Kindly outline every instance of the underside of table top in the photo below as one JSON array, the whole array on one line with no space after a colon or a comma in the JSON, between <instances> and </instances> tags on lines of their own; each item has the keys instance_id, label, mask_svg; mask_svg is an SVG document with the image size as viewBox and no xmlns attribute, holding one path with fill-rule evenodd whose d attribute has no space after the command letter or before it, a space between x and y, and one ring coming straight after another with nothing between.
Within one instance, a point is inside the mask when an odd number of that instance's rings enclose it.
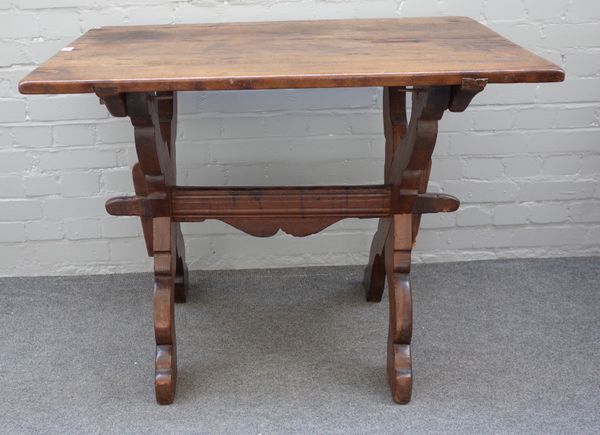
<instances>
[{"instance_id":1,"label":"underside of table top","mask_svg":"<svg viewBox=\"0 0 600 435\"><path fill-rule=\"evenodd\" d=\"M34 94L86 93L109 89L119 92L307 88L377 86L428 86L461 84L463 78L485 78L490 83L541 82L562 81L565 75L562 69L511 42L470 18L460 17L337 20L181 25L107 27L91 30L35 70L20 82L20 92Z\"/></svg>"}]
</instances>

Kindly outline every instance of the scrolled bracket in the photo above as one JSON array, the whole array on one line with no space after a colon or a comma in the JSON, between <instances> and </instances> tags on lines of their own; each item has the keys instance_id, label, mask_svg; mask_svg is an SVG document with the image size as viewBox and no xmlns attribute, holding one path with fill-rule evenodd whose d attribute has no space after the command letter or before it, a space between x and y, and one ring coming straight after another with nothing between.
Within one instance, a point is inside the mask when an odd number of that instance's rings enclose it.
<instances>
[{"instance_id":1,"label":"scrolled bracket","mask_svg":"<svg viewBox=\"0 0 600 435\"><path fill-rule=\"evenodd\" d=\"M452 93L449 108L450 112L462 112L466 110L473 98L485 88L489 80L485 78L463 78L461 85L455 86L452 87Z\"/></svg>"},{"instance_id":2,"label":"scrolled bracket","mask_svg":"<svg viewBox=\"0 0 600 435\"><path fill-rule=\"evenodd\" d=\"M100 104L105 105L107 109L112 116L119 117L124 117L128 115L126 100L126 95L117 91L117 89L113 88L96 88L94 91L100 100Z\"/></svg>"}]
</instances>

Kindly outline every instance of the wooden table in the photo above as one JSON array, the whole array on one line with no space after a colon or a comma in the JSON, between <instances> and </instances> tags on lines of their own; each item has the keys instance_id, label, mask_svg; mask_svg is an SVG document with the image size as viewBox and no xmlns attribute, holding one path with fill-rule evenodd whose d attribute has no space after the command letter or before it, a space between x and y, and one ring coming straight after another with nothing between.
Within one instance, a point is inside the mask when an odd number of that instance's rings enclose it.
<instances>
[{"instance_id":1,"label":"wooden table","mask_svg":"<svg viewBox=\"0 0 600 435\"><path fill-rule=\"evenodd\" d=\"M20 81L20 92L30 94L95 93L113 116L131 118L139 162L133 166L134 196L109 199L105 207L111 215L140 217L149 256L154 256L155 389L158 403L169 404L174 398L176 379L176 346L173 303L185 302L188 285L184 243L179 223L218 219L256 237L273 236L279 229L299 237L315 233L346 217L379 218L379 225L373 241L364 281L367 301L380 302L387 276L390 306L387 364L389 382L395 402L407 403L411 398L412 381L411 356L412 309L410 279L411 255L423 213L449 212L458 209L459 201L450 195L426 193L439 120L445 111L464 112L473 97L489 83L543 82L562 81L565 74L560 68L514 44L467 17L345 20L220 24L112 27L91 30ZM364 186L274 187L177 187L175 148L178 91L304 88L362 87L384 87L385 168L383 184ZM412 92L412 111L407 121L406 92Z\"/></svg>"}]
</instances>

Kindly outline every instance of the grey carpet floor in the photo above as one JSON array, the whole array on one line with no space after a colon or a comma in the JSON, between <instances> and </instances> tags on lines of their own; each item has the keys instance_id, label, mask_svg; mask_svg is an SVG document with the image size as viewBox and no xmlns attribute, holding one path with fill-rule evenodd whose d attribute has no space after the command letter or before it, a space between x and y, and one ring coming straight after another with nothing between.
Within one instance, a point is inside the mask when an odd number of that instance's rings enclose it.
<instances>
[{"instance_id":1,"label":"grey carpet floor","mask_svg":"<svg viewBox=\"0 0 600 435\"><path fill-rule=\"evenodd\" d=\"M164 408L155 404L153 394L153 334L151 316L151 274L37 278L6 278L0 280L0 433L413 433L566 433L585 434L600 433L600 258L595 258L492 261L422 265L413 267L414 317L413 347L414 387L412 403L403 407L392 403L386 379L387 294L382 304L365 303L361 286L362 267L339 267L238 271L193 272L189 302L176 308L180 377L175 404Z\"/></svg>"}]
</instances>

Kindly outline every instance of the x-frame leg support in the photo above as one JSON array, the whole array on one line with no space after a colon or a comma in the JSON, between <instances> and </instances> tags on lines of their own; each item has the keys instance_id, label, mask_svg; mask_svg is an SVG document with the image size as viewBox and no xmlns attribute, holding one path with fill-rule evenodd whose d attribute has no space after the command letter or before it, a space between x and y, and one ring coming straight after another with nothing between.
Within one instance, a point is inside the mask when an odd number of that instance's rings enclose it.
<instances>
[{"instance_id":1,"label":"x-frame leg support","mask_svg":"<svg viewBox=\"0 0 600 435\"><path fill-rule=\"evenodd\" d=\"M366 291L366 299L371 302L381 302L386 276L389 290L389 320L387 370L392 396L397 403L404 404L410 401L412 390L412 368L410 347L412 334L412 294L410 281L411 252L416 240L423 210L402 199L403 195L410 194L417 196L426 192L431 169L431 158L437 137L438 123L446 109L453 111L464 111L474 96L484 88L487 82L483 80L465 79L461 86L432 87L414 90L410 123L406 120L406 89L402 87L384 88L384 130L386 139L384 179L393 191L392 198L403 202L391 207L396 211L391 216L380 219L377 231L372 242L369 263L365 271L364 284ZM432 211L454 211L458 205L454 209L440 207Z\"/></svg>"},{"instance_id":2,"label":"x-frame leg support","mask_svg":"<svg viewBox=\"0 0 600 435\"><path fill-rule=\"evenodd\" d=\"M410 345L412 329L412 308L410 282L411 250L418 232L421 214L456 210L459 204L456 198L442 194L430 194L426 192L438 122L445 110L462 111L485 85L485 80L465 79L462 85L437 87L415 90L410 124L406 120L405 88L384 88L384 121L386 141L385 181L383 185L359 186L279 187L176 187L176 167L175 146L177 115L176 93L170 92L121 93L111 89L96 89L96 93L113 116L129 116L134 128L135 144L139 162L132 168L136 196L113 198L105 206L111 215L140 216L148 254L154 257L154 288L153 315L156 344L155 367L155 387L157 401L161 404L173 403L177 374L174 302L185 302L188 286L184 244L179 222L219 219L251 235L267 237L281 230L296 236L304 236L315 233L340 220L349 217L380 218L379 227L372 244L369 266L364 274L368 301L381 301L386 275L390 292L390 315L388 347L388 374L394 400L401 404L410 401L412 380Z\"/></svg>"},{"instance_id":3,"label":"x-frame leg support","mask_svg":"<svg viewBox=\"0 0 600 435\"><path fill-rule=\"evenodd\" d=\"M179 223L172 219L170 207L171 188L176 184L176 158L175 145L177 118L177 102L175 93L137 93L121 94L108 90L97 90L96 92L113 116L129 116L134 128L135 144L139 162L134 165L132 172L136 196L158 205L157 210L139 214L141 221L148 254L154 258L154 289L153 314L156 345L155 364L155 387L157 401L161 404L171 404L174 398L177 376L177 360L174 312L174 302L186 302L188 285L187 268L185 261L185 247Z\"/></svg>"}]
</instances>

